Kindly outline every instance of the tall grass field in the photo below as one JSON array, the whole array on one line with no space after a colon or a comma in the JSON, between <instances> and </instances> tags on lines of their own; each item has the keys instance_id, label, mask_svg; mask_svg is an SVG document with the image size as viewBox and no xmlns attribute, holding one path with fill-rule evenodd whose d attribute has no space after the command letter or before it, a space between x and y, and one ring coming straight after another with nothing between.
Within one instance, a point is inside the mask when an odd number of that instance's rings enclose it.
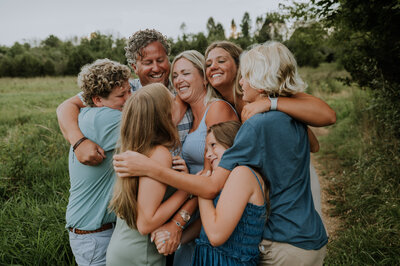
<instances>
[{"instance_id":1,"label":"tall grass field","mask_svg":"<svg viewBox=\"0 0 400 266\"><path fill-rule=\"evenodd\" d=\"M69 143L63 138L58 126L55 110L61 102L77 93L76 77L44 78L0 78L0 236L0 265L76 265L69 246L68 235L65 225L65 213L69 195L68 156ZM337 111L337 124L328 128L330 134L320 139L321 150L318 155L319 162L325 167L323 178L329 179L332 185L328 192L334 196L332 215L339 216L344 225L329 243L326 265L399 265L400 259L399 223L400 219L399 196L399 155L395 150L385 151L383 147L375 147L377 135L374 129L374 124L368 122L368 92L345 86L336 79L346 77L347 73L333 64L323 64L318 69L306 68L301 69L301 75L309 85L308 92L327 101ZM392 156L390 163L384 159ZM386 169L390 164L394 170ZM372 158L374 152L379 154ZM379 162L375 163L379 155Z\"/></svg>"}]
</instances>

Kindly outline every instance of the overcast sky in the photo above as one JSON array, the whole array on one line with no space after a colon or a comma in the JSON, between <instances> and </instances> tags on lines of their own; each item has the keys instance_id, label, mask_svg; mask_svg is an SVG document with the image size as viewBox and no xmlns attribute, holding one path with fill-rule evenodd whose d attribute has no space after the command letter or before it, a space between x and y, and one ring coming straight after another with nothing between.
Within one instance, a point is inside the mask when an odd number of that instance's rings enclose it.
<instances>
[{"instance_id":1,"label":"overcast sky","mask_svg":"<svg viewBox=\"0 0 400 266\"><path fill-rule=\"evenodd\" d=\"M98 31L104 34L111 34L116 37L128 37L138 29L155 28L169 37L176 38L183 33L179 29L183 21L186 25L186 33L206 32L206 22L211 15L216 22L220 22L225 27L226 35L230 33L229 29L232 18L238 27L245 11L249 12L253 24L256 17L268 12L279 11L278 7L279 3L288 3L284 0L3 0L0 0L0 45L10 46L17 41L21 43L44 39L52 34L63 40L69 39L75 36L88 36L91 32Z\"/></svg>"}]
</instances>

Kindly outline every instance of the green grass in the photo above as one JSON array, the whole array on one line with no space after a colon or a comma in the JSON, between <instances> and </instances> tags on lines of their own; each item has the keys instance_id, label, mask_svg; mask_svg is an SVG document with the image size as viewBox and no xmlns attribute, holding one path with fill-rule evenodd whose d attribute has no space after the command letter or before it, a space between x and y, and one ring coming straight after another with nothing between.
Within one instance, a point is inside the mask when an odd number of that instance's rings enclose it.
<instances>
[{"instance_id":1,"label":"green grass","mask_svg":"<svg viewBox=\"0 0 400 266\"><path fill-rule=\"evenodd\" d=\"M321 151L318 156L320 162L324 162L328 174L324 178L330 178L332 182L329 191L334 198L332 202L335 208L331 215L337 215L343 220L343 228L337 233L337 237L331 241L328 247L328 255L325 261L326 265L400 265L400 144L398 140L384 131L380 122L375 120L371 108L371 92L352 89L349 96L333 99L332 105L337 112L338 119L328 136L321 138Z\"/></svg>"},{"instance_id":2,"label":"green grass","mask_svg":"<svg viewBox=\"0 0 400 266\"><path fill-rule=\"evenodd\" d=\"M68 144L62 137L58 127L55 111L57 105L65 99L77 93L76 78L69 77L65 78L0 79L0 110L1 114L0 123L0 221L0 264L41 265L71 265L75 264L69 245L67 232L65 228L65 212L68 199L69 181L67 164Z\"/></svg>"},{"instance_id":3,"label":"green grass","mask_svg":"<svg viewBox=\"0 0 400 266\"><path fill-rule=\"evenodd\" d=\"M75 265L69 245L67 232L65 228L65 214L69 193L69 183L67 159L69 145L63 138L58 127L55 110L59 103L78 92L75 76L61 78L33 78L29 79L9 78L0 79L0 244L0 265L16 264L21 265ZM304 68L299 71L308 84L308 91L328 102L337 113L337 123L329 128L330 134L320 138L321 150L317 155L320 163L325 165L324 178L329 179L331 184L329 192L333 197L332 203L334 208L331 214L341 218L343 225L328 245L328 254L325 261L325 265L400 265L400 204L399 200L400 190L399 184L400 172L400 144L373 119L371 105L371 97L368 92L345 86L336 79L348 76L345 72L332 64L323 64L318 69Z\"/></svg>"}]
</instances>

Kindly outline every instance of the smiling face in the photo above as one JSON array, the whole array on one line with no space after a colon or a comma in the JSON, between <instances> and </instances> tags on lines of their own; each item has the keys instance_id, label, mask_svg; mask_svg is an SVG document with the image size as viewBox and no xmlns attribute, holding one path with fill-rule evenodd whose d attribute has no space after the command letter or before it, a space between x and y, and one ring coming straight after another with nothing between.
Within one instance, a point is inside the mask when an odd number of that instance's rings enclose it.
<instances>
[{"instance_id":1,"label":"smiling face","mask_svg":"<svg viewBox=\"0 0 400 266\"><path fill-rule=\"evenodd\" d=\"M203 98L206 93L206 89L205 86L207 83L200 72L190 61L185 58L180 58L174 63L172 71L172 80L174 87L182 100L188 103L199 100L199 99Z\"/></svg>"},{"instance_id":2,"label":"smiling face","mask_svg":"<svg viewBox=\"0 0 400 266\"><path fill-rule=\"evenodd\" d=\"M221 90L225 88L229 88L229 89L233 88L237 72L237 68L234 60L232 57L225 49L217 47L210 51L206 59L206 75L208 80L214 88L215 88L222 94Z\"/></svg>"},{"instance_id":3,"label":"smiling face","mask_svg":"<svg viewBox=\"0 0 400 266\"><path fill-rule=\"evenodd\" d=\"M207 135L206 140L206 158L209 160L213 170L215 170L218 166L223 154L227 148L225 148L222 144L218 143L212 131Z\"/></svg>"},{"instance_id":4,"label":"smiling face","mask_svg":"<svg viewBox=\"0 0 400 266\"><path fill-rule=\"evenodd\" d=\"M141 52L142 56L138 55L136 61L136 65L132 64L133 69L138 76L142 86L144 86L153 83L161 83L168 87L168 78L170 70L170 64L168 60L168 57L164 48L160 42L154 41L143 48Z\"/></svg>"},{"instance_id":5,"label":"smiling face","mask_svg":"<svg viewBox=\"0 0 400 266\"><path fill-rule=\"evenodd\" d=\"M97 96L93 97L93 101L97 107L108 107L114 109L116 109L122 111L122 109L125 103L131 95L131 89L128 80L127 80L119 87L114 87L108 97L103 97Z\"/></svg>"}]
</instances>

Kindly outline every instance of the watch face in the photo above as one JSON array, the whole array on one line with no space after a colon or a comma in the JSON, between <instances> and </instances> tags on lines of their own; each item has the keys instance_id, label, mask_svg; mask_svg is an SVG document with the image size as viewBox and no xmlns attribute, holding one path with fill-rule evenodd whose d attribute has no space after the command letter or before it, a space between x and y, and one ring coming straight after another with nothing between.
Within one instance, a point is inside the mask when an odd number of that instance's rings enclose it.
<instances>
[{"instance_id":1,"label":"watch face","mask_svg":"<svg viewBox=\"0 0 400 266\"><path fill-rule=\"evenodd\" d=\"M180 212L180 214L182 218L185 222L188 222L190 219L190 215L186 212Z\"/></svg>"}]
</instances>

